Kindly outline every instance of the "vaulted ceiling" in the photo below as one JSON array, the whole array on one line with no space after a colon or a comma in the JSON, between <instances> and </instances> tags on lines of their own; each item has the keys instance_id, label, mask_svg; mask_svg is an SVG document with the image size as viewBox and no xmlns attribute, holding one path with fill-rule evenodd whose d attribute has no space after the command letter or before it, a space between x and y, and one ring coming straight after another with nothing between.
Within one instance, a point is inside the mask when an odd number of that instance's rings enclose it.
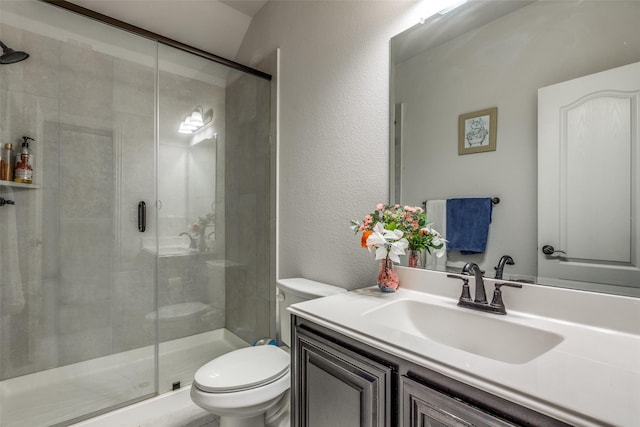
<instances>
[{"instance_id":1,"label":"vaulted ceiling","mask_svg":"<svg viewBox=\"0 0 640 427\"><path fill-rule=\"evenodd\" d=\"M95 11L215 54L233 60L236 56L252 18L264 5L267 0L80 0L70 0L71 2Z\"/></svg>"}]
</instances>

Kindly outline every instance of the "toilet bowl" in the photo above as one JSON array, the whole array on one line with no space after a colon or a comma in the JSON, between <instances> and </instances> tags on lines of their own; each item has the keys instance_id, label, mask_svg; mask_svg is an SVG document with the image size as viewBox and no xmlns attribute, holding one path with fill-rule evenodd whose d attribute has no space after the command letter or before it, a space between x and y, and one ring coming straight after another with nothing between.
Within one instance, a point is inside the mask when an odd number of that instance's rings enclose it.
<instances>
[{"instance_id":1,"label":"toilet bowl","mask_svg":"<svg viewBox=\"0 0 640 427\"><path fill-rule=\"evenodd\" d=\"M289 360L289 353L279 347L271 345L262 345L243 348L227 353L202 366L195 375L191 390L191 398L197 405L210 412L221 416L220 427L243 427L264 426L264 413L278 405L285 404L282 400L290 385Z\"/></svg>"},{"instance_id":2,"label":"toilet bowl","mask_svg":"<svg viewBox=\"0 0 640 427\"><path fill-rule=\"evenodd\" d=\"M290 356L286 346L282 348L274 345L257 345L229 352L207 363L196 372L191 389L191 398L194 403L213 414L220 416L220 427L265 427L265 414L282 414L289 406L290 370ZM286 309L290 304L342 292L344 289L300 278L278 280L278 308L280 325L289 325L289 315ZM289 328L280 332L284 345L290 345Z\"/></svg>"}]
</instances>

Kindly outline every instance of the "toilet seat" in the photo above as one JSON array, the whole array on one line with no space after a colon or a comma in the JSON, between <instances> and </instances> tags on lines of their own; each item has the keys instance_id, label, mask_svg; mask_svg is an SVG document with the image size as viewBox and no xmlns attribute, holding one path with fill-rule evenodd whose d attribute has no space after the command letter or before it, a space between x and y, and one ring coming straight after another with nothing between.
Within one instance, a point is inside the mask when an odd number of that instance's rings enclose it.
<instances>
[{"instance_id":1,"label":"toilet seat","mask_svg":"<svg viewBox=\"0 0 640 427\"><path fill-rule=\"evenodd\" d=\"M196 372L194 379L194 385L201 391L212 393L228 393L251 389L273 382L284 376L289 372L290 358L288 353L277 346L269 345L262 345L239 349L225 354L207 363Z\"/></svg>"}]
</instances>

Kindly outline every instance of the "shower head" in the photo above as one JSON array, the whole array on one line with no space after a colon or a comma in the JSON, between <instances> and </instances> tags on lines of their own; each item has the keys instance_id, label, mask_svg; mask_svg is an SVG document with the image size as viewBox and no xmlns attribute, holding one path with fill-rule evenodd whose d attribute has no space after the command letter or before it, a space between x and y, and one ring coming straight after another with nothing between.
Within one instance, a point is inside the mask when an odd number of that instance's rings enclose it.
<instances>
[{"instance_id":1,"label":"shower head","mask_svg":"<svg viewBox=\"0 0 640 427\"><path fill-rule=\"evenodd\" d=\"M26 52L16 51L8 47L0 40L0 46L3 50L3 54L0 57L0 64L9 64L19 62L28 58L30 56Z\"/></svg>"}]
</instances>

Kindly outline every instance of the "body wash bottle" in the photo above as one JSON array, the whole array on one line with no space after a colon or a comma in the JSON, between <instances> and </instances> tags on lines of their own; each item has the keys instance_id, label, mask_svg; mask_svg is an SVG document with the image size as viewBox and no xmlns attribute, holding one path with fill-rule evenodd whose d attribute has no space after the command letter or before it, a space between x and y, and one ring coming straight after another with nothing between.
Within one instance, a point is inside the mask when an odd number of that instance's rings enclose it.
<instances>
[{"instance_id":1,"label":"body wash bottle","mask_svg":"<svg viewBox=\"0 0 640 427\"><path fill-rule=\"evenodd\" d=\"M29 140L34 140L31 138L23 135L23 140L22 147L21 151L16 155L16 163L14 172L15 176L15 181L22 183L32 183L33 177L33 158L31 152L29 148Z\"/></svg>"}]
</instances>

